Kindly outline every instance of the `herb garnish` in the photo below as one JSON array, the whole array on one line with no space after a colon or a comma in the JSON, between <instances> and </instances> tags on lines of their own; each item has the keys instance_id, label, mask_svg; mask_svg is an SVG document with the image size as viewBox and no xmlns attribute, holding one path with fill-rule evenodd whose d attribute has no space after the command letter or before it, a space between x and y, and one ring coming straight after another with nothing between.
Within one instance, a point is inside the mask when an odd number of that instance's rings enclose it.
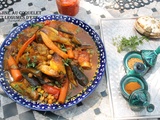
<instances>
[{"instance_id":1,"label":"herb garnish","mask_svg":"<svg viewBox=\"0 0 160 120\"><path fill-rule=\"evenodd\" d=\"M67 50L64 44L63 43L60 47L62 51L67 52Z\"/></svg>"},{"instance_id":2,"label":"herb garnish","mask_svg":"<svg viewBox=\"0 0 160 120\"><path fill-rule=\"evenodd\" d=\"M31 67L35 67L36 66L37 58L36 56L33 56L33 62L31 62L31 58L28 56L27 55L27 60L28 64L27 62L27 68Z\"/></svg>"},{"instance_id":3,"label":"herb garnish","mask_svg":"<svg viewBox=\"0 0 160 120\"><path fill-rule=\"evenodd\" d=\"M70 62L71 64L71 59L66 58L68 59L63 60L63 62L65 66L69 66Z\"/></svg>"},{"instance_id":4,"label":"herb garnish","mask_svg":"<svg viewBox=\"0 0 160 120\"><path fill-rule=\"evenodd\" d=\"M41 86L31 86L32 91L34 91Z\"/></svg>"},{"instance_id":5,"label":"herb garnish","mask_svg":"<svg viewBox=\"0 0 160 120\"><path fill-rule=\"evenodd\" d=\"M136 36L132 36L128 38L119 36L117 37L112 39L113 43L113 45L117 47L117 50L119 53L123 51L128 51L137 50L137 48L141 43L142 45L144 40L146 40L148 43L149 39L145 36L141 36L141 37Z\"/></svg>"},{"instance_id":6,"label":"herb garnish","mask_svg":"<svg viewBox=\"0 0 160 120\"><path fill-rule=\"evenodd\" d=\"M31 27L39 26L37 27L41 28L45 25L38 23L34 23L36 24L31 24Z\"/></svg>"}]
</instances>

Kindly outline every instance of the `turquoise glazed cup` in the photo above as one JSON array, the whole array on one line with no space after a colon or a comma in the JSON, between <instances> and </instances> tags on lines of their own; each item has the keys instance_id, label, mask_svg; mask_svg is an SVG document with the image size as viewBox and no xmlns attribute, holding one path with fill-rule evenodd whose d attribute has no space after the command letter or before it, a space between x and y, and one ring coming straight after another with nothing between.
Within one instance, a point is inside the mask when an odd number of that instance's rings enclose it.
<instances>
[{"instance_id":1,"label":"turquoise glazed cup","mask_svg":"<svg viewBox=\"0 0 160 120\"><path fill-rule=\"evenodd\" d=\"M130 51L132 52L128 52L125 56L123 60L123 64L125 69L125 72L128 74L137 74L141 76L145 75L150 68L151 67L146 66L145 62L144 64L142 64L144 68L144 70L140 72L138 72L134 69L130 69L128 65L128 61L132 58L137 58L143 61L142 57L140 52L136 51Z\"/></svg>"},{"instance_id":2,"label":"turquoise glazed cup","mask_svg":"<svg viewBox=\"0 0 160 120\"><path fill-rule=\"evenodd\" d=\"M148 91L148 85L144 78L138 75L134 75L136 74L132 75L127 75L123 77L120 83L121 93L124 98L128 101L130 108L134 111L140 111L144 109L145 108L146 108L148 112L152 112L154 109L154 105L150 104L150 95ZM125 90L125 86L129 83L131 82L137 82L141 87L141 88L134 91L130 94Z\"/></svg>"}]
</instances>

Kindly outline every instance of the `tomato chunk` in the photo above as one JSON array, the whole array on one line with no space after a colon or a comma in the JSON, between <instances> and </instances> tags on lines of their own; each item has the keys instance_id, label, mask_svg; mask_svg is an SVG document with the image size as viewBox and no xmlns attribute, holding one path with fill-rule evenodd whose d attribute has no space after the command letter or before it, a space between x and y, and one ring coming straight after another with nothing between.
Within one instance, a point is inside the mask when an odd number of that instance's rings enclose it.
<instances>
[{"instance_id":1,"label":"tomato chunk","mask_svg":"<svg viewBox=\"0 0 160 120\"><path fill-rule=\"evenodd\" d=\"M58 98L60 93L60 89L59 89L55 87L50 85L44 84L42 87L44 90L46 92L53 95L57 100Z\"/></svg>"}]
</instances>

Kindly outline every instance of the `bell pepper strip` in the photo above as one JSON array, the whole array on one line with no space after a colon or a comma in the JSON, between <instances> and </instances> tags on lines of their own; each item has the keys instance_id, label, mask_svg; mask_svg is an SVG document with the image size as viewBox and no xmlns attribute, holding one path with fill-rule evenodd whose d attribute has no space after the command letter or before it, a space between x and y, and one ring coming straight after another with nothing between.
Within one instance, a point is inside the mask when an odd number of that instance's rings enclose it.
<instances>
[{"instance_id":1,"label":"bell pepper strip","mask_svg":"<svg viewBox=\"0 0 160 120\"><path fill-rule=\"evenodd\" d=\"M22 79L22 75L19 69L18 68L17 64L14 58L10 55L8 59L7 60L8 65L10 70L10 72L15 82L16 81L20 81Z\"/></svg>"},{"instance_id":2,"label":"bell pepper strip","mask_svg":"<svg viewBox=\"0 0 160 120\"><path fill-rule=\"evenodd\" d=\"M56 98L54 99L58 99L60 93L60 89L59 89L56 87L50 85L44 84L42 87L46 93L51 94Z\"/></svg>"},{"instance_id":3,"label":"bell pepper strip","mask_svg":"<svg viewBox=\"0 0 160 120\"><path fill-rule=\"evenodd\" d=\"M69 85L69 81L67 77L66 77L64 85L62 86L60 90L60 94L58 99L58 103L63 104L65 102L68 91Z\"/></svg>"},{"instance_id":4,"label":"bell pepper strip","mask_svg":"<svg viewBox=\"0 0 160 120\"><path fill-rule=\"evenodd\" d=\"M65 59L68 58L68 55L57 47L52 41L52 40L49 39L49 38L44 32L40 31L41 36L43 41L47 47L54 51L63 58Z\"/></svg>"},{"instance_id":5,"label":"bell pepper strip","mask_svg":"<svg viewBox=\"0 0 160 120\"><path fill-rule=\"evenodd\" d=\"M34 40L35 40L36 36L36 34L35 34L23 44L18 53L16 58L16 62L18 65L19 59L29 44Z\"/></svg>"}]
</instances>

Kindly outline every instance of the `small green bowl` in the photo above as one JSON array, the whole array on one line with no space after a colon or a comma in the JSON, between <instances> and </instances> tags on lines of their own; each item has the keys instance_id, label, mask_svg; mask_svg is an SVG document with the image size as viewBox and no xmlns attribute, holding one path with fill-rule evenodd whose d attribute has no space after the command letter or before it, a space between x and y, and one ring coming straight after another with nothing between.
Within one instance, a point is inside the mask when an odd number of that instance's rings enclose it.
<instances>
[{"instance_id":1,"label":"small green bowl","mask_svg":"<svg viewBox=\"0 0 160 120\"><path fill-rule=\"evenodd\" d=\"M129 52L124 56L123 63L125 70L126 73L129 74L138 74L142 76L147 73L147 71L151 68L148 67L144 64L143 64L145 68L143 72L139 73L137 73L134 69L130 69L128 65L128 61L132 58L137 58L143 61L143 60L139 51L133 51Z\"/></svg>"},{"instance_id":2,"label":"small green bowl","mask_svg":"<svg viewBox=\"0 0 160 120\"><path fill-rule=\"evenodd\" d=\"M126 100L129 100L130 94L126 92L128 91L125 90L125 87L128 83L133 82L138 82L140 85L142 90L143 89L148 91L148 85L144 78L138 75L125 75L121 80L120 84L121 90L121 92L123 96Z\"/></svg>"}]
</instances>

